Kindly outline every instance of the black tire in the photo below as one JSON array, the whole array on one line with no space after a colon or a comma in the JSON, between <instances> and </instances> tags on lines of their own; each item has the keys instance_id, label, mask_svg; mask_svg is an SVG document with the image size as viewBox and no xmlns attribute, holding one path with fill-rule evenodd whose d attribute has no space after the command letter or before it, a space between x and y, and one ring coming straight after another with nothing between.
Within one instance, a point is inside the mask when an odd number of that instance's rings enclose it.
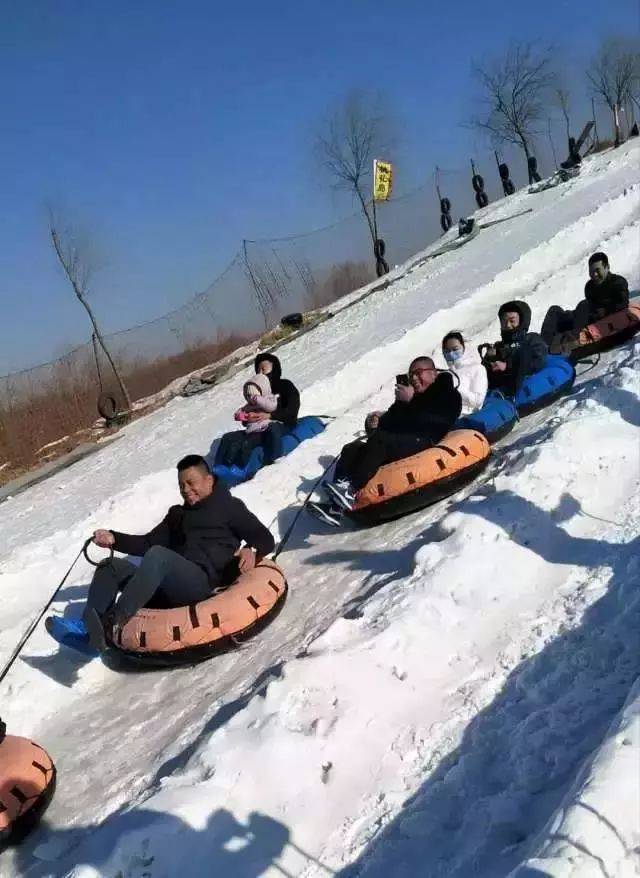
<instances>
[{"instance_id":1,"label":"black tire","mask_svg":"<svg viewBox=\"0 0 640 878\"><path fill-rule=\"evenodd\" d=\"M500 163L499 166L499 170L500 178L504 181L509 180L509 169L507 163Z\"/></svg>"},{"instance_id":2,"label":"black tire","mask_svg":"<svg viewBox=\"0 0 640 878\"><path fill-rule=\"evenodd\" d=\"M110 421L117 415L118 409L116 398L111 394L107 392L102 392L98 398L97 405L98 412L106 421Z\"/></svg>"},{"instance_id":3,"label":"black tire","mask_svg":"<svg viewBox=\"0 0 640 878\"><path fill-rule=\"evenodd\" d=\"M446 232L451 228L452 224L452 219L449 213L442 213L440 219L441 227L444 232Z\"/></svg>"},{"instance_id":4,"label":"black tire","mask_svg":"<svg viewBox=\"0 0 640 878\"><path fill-rule=\"evenodd\" d=\"M451 207L451 203L449 199L445 197L440 199L440 205L442 214L446 214L450 213Z\"/></svg>"},{"instance_id":5,"label":"black tire","mask_svg":"<svg viewBox=\"0 0 640 878\"><path fill-rule=\"evenodd\" d=\"M282 326L296 329L303 325L303 314L298 312L289 314L282 317L280 321L281 325Z\"/></svg>"},{"instance_id":6,"label":"black tire","mask_svg":"<svg viewBox=\"0 0 640 878\"><path fill-rule=\"evenodd\" d=\"M472 184L473 188L476 193L480 192L484 190L484 180L482 176L478 174L474 174L472 178Z\"/></svg>"},{"instance_id":7,"label":"black tire","mask_svg":"<svg viewBox=\"0 0 640 878\"><path fill-rule=\"evenodd\" d=\"M374 245L374 254L376 258L381 260L384 258L386 250L386 245L384 239L377 239Z\"/></svg>"},{"instance_id":8,"label":"black tire","mask_svg":"<svg viewBox=\"0 0 640 878\"><path fill-rule=\"evenodd\" d=\"M479 208L485 208L489 203L489 199L486 193L482 190L477 190L475 198L476 202Z\"/></svg>"},{"instance_id":9,"label":"black tire","mask_svg":"<svg viewBox=\"0 0 640 878\"><path fill-rule=\"evenodd\" d=\"M508 196L515 194L515 187L513 183L509 178L503 182L503 187L505 195Z\"/></svg>"},{"instance_id":10,"label":"black tire","mask_svg":"<svg viewBox=\"0 0 640 878\"><path fill-rule=\"evenodd\" d=\"M528 161L528 168L531 175L537 175L537 160L535 156L529 156Z\"/></svg>"}]
</instances>

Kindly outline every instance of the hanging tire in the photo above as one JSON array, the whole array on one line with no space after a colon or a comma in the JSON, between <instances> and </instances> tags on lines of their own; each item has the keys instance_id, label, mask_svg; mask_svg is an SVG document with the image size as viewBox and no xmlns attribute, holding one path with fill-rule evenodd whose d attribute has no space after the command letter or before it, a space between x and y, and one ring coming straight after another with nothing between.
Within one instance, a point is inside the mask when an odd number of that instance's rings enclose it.
<instances>
[{"instance_id":1,"label":"hanging tire","mask_svg":"<svg viewBox=\"0 0 640 878\"><path fill-rule=\"evenodd\" d=\"M377 239L374 245L374 254L377 260L383 260L386 250L386 245L384 239Z\"/></svg>"},{"instance_id":2,"label":"hanging tire","mask_svg":"<svg viewBox=\"0 0 640 878\"><path fill-rule=\"evenodd\" d=\"M98 398L97 407L99 414L108 421L112 420L117 415L118 409L116 398L111 394L103 391Z\"/></svg>"},{"instance_id":3,"label":"hanging tire","mask_svg":"<svg viewBox=\"0 0 640 878\"><path fill-rule=\"evenodd\" d=\"M442 213L440 219L441 227L444 232L446 232L451 228L452 224L452 219L449 213Z\"/></svg>"},{"instance_id":4,"label":"hanging tire","mask_svg":"<svg viewBox=\"0 0 640 878\"><path fill-rule=\"evenodd\" d=\"M528 161L528 168L529 172L533 175L537 174L537 160L535 156L529 156Z\"/></svg>"},{"instance_id":5,"label":"hanging tire","mask_svg":"<svg viewBox=\"0 0 640 878\"><path fill-rule=\"evenodd\" d=\"M499 166L499 170L500 178L504 181L509 180L509 169L507 163L500 163Z\"/></svg>"},{"instance_id":6,"label":"hanging tire","mask_svg":"<svg viewBox=\"0 0 640 878\"><path fill-rule=\"evenodd\" d=\"M475 192L480 192L484 190L484 185L485 185L483 177L479 174L474 174L472 178L472 185Z\"/></svg>"},{"instance_id":7,"label":"hanging tire","mask_svg":"<svg viewBox=\"0 0 640 878\"><path fill-rule=\"evenodd\" d=\"M485 208L489 203L489 199L486 193L482 190L477 190L475 198L476 202L479 208Z\"/></svg>"},{"instance_id":8,"label":"hanging tire","mask_svg":"<svg viewBox=\"0 0 640 878\"><path fill-rule=\"evenodd\" d=\"M503 187L505 195L508 196L515 194L515 187L513 183L509 178L503 182Z\"/></svg>"},{"instance_id":9,"label":"hanging tire","mask_svg":"<svg viewBox=\"0 0 640 878\"><path fill-rule=\"evenodd\" d=\"M449 199L445 197L440 199L441 214L448 214L451 209L451 203Z\"/></svg>"}]
</instances>

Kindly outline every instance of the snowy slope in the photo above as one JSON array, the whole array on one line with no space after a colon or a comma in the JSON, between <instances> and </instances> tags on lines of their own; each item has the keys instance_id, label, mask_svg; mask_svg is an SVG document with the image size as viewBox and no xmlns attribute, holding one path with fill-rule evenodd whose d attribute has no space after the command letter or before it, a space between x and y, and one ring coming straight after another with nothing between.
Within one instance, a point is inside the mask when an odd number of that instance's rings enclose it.
<instances>
[{"instance_id":1,"label":"snowy slope","mask_svg":"<svg viewBox=\"0 0 640 878\"><path fill-rule=\"evenodd\" d=\"M370 531L328 532L303 515L281 559L292 587L287 607L270 628L241 650L188 670L124 675L54 646L39 630L3 685L2 714L13 732L28 734L48 746L60 769L59 788L45 825L23 848L0 859L0 875L209 876L208 864L226 875L406 875L505 876L522 861L564 797L582 760L602 743L640 668L637 634L637 507L640 343L629 343L582 378L574 396L524 422L503 442L489 476L447 504ZM579 180L537 196L521 193L482 212L489 220L533 206L534 212L485 230L465 247L417 268L396 284L345 311L282 351L286 371L302 388L304 412L338 415L325 432L237 491L274 531L284 532L305 493L369 410L389 403L391 378L416 354L432 352L447 329L462 327L476 340L496 337L495 309L505 298L526 297L538 323L551 302L570 305L580 296L588 253L605 248L615 269L639 287L640 173L636 145L588 162ZM6 658L30 618L48 598L87 534L100 525L140 531L155 522L175 497L175 460L189 450L206 452L212 440L230 426L243 377L239 376L196 398L173 400L166 408L128 427L116 445L1 506L0 592L5 613L0 652ZM77 614L91 571L82 561L65 585L56 608Z\"/></svg>"}]
</instances>

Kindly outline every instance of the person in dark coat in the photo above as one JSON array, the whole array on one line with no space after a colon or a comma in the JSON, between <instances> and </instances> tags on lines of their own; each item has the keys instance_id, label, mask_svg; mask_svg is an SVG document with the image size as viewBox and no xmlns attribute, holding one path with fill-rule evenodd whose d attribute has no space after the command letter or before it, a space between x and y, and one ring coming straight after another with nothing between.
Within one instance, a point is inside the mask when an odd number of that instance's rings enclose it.
<instances>
[{"instance_id":1,"label":"person in dark coat","mask_svg":"<svg viewBox=\"0 0 640 878\"><path fill-rule=\"evenodd\" d=\"M526 377L538 371L544 366L548 351L547 346L539 334L528 332L531 320L531 310L526 303L519 301L510 301L501 306L498 313L501 326L501 339L492 346L487 346L482 360L487 368L489 388L499 390L507 396L512 397L516 395Z\"/></svg>"},{"instance_id":2,"label":"person in dark coat","mask_svg":"<svg viewBox=\"0 0 640 878\"><path fill-rule=\"evenodd\" d=\"M282 377L282 369L280 361L275 355L268 353L261 353L256 356L254 363L255 374L267 375L270 383L272 393L278 397L278 404L273 412L254 412L247 417L247 423L263 420L269 420L269 428L258 432L234 431L223 435L214 462L228 466L245 466L253 449L261 445L264 449L264 465L272 464L282 453L282 439L285 434L296 426L300 405L300 394L293 382Z\"/></svg>"},{"instance_id":3,"label":"person in dark coat","mask_svg":"<svg viewBox=\"0 0 640 878\"><path fill-rule=\"evenodd\" d=\"M591 323L616 312L627 308L629 304L628 282L624 277L611 272L607 255L601 251L591 255L588 264L590 278L585 287L585 297L573 311L564 309L559 306L551 306L542 324L541 334L547 344L551 344L555 336L565 332L579 332Z\"/></svg>"},{"instance_id":4,"label":"person in dark coat","mask_svg":"<svg viewBox=\"0 0 640 878\"><path fill-rule=\"evenodd\" d=\"M101 652L106 648L104 624L121 626L152 600L163 606L182 606L208 599L217 587L230 583L237 573L252 569L255 564L274 549L274 540L270 532L247 508L241 500L232 496L227 488L210 474L206 461L200 455L188 455L177 464L179 488L184 503L171 507L162 521L147 534L135 535L102 529L95 531L93 541L97 546L144 558L139 567L124 559L111 559L98 566L89 590L84 619L92 645Z\"/></svg>"},{"instance_id":5,"label":"person in dark coat","mask_svg":"<svg viewBox=\"0 0 640 878\"><path fill-rule=\"evenodd\" d=\"M462 402L450 372L438 372L431 357L419 357L410 363L407 384L396 384L395 401L386 412L369 414L366 423L367 439L348 443L342 450L336 467L334 482L325 485L329 495L344 509L351 509L355 501L355 495L374 475L383 464L406 458L438 443L450 430L460 415Z\"/></svg>"}]
</instances>

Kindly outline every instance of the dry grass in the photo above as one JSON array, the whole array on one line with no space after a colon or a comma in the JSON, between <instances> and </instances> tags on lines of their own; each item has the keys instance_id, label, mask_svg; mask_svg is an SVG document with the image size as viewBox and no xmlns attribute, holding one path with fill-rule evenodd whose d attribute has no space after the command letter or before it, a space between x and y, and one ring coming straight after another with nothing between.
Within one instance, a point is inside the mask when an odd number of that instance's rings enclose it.
<instances>
[{"instance_id":1,"label":"dry grass","mask_svg":"<svg viewBox=\"0 0 640 878\"><path fill-rule=\"evenodd\" d=\"M99 391L94 360L90 350L86 347L52 364L4 379L0 387L0 485L48 460L61 456L84 442L94 440L106 432L93 426L98 416L96 404ZM217 361L253 339L230 335L210 341L203 340L190 346L178 354L147 360L120 358L119 364L132 399L139 400L158 392L174 380ZM305 314L305 325L318 320L315 311L373 280L375 274L366 263L348 261L331 267L323 281L309 295L309 303L314 310ZM294 330L280 326L262 336L261 347L267 347L289 335ZM105 388L123 406L116 382L104 368ZM144 414L145 410L135 412L134 418Z\"/></svg>"},{"instance_id":2,"label":"dry grass","mask_svg":"<svg viewBox=\"0 0 640 878\"><path fill-rule=\"evenodd\" d=\"M91 429L98 416L96 405L98 393L95 365L91 357L83 351L51 366L7 380L0 393L0 484L4 484L16 476L44 462L66 453L82 443L103 435L106 431ZM144 362L120 362L132 399L139 399L157 392L173 380L223 357L247 340L236 336L230 336L216 341L193 346L179 354ZM118 397L114 381L109 381L104 388Z\"/></svg>"}]
</instances>

